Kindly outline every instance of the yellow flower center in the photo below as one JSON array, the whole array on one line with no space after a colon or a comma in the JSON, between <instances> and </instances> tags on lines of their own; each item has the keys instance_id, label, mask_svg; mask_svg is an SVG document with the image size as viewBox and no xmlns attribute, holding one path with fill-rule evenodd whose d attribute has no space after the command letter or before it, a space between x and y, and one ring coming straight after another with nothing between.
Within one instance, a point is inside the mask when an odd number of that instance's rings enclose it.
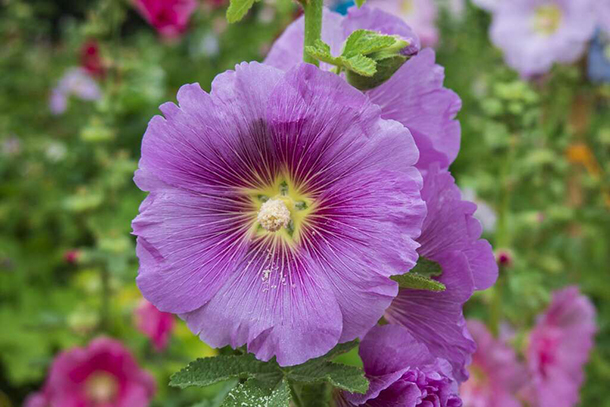
<instances>
[{"instance_id":1,"label":"yellow flower center","mask_svg":"<svg viewBox=\"0 0 610 407\"><path fill-rule=\"evenodd\" d=\"M307 195L301 192L300 188L296 185L287 176L279 176L272 185L268 185L259 189L246 191L255 209L255 220L251 231L257 236L269 236L282 239L288 243L293 244L299 241L303 226L307 222L307 218L314 208L314 201Z\"/></svg>"},{"instance_id":2,"label":"yellow flower center","mask_svg":"<svg viewBox=\"0 0 610 407\"><path fill-rule=\"evenodd\" d=\"M537 8L533 20L533 25L535 31L544 35L549 36L555 33L559 29L563 16L562 10L558 5L552 4L547 4Z\"/></svg>"},{"instance_id":3,"label":"yellow flower center","mask_svg":"<svg viewBox=\"0 0 610 407\"><path fill-rule=\"evenodd\" d=\"M95 372L86 380L85 387L85 393L90 401L96 404L105 404L113 402L118 394L119 388L117 379L111 374L104 372Z\"/></svg>"}]
</instances>

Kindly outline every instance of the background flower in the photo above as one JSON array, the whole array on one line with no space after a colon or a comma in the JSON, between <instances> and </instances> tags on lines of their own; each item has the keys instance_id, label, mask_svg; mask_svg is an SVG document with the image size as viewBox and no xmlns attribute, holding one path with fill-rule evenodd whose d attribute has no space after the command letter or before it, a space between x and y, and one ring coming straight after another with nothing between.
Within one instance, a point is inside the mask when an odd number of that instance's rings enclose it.
<instances>
[{"instance_id":1,"label":"background flower","mask_svg":"<svg viewBox=\"0 0 610 407\"><path fill-rule=\"evenodd\" d=\"M432 47L436 45L438 41L438 30L436 26L436 21L438 17L438 8L434 0L370 0L368 3L370 7L375 7L401 18L411 27L421 40L423 45Z\"/></svg>"},{"instance_id":2,"label":"background flower","mask_svg":"<svg viewBox=\"0 0 610 407\"><path fill-rule=\"evenodd\" d=\"M594 4L591 0L574 1L570 0L515 0L502 2L493 12L493 20L490 33L493 43L504 51L506 62L524 76L530 76L547 72L555 62L567 64L574 62L583 55L588 41L592 38L596 23Z\"/></svg>"},{"instance_id":3,"label":"background flower","mask_svg":"<svg viewBox=\"0 0 610 407\"><path fill-rule=\"evenodd\" d=\"M499 339L494 338L483 323L475 320L468 320L467 325L468 329L477 346L477 350L472 357L472 362L468 368L470 375L470 379L460 385L460 395L464 403L464 407L520 407L521 404L516 395L527 381L525 367L520 364L515 353L508 344Z\"/></svg>"},{"instance_id":4,"label":"background flower","mask_svg":"<svg viewBox=\"0 0 610 407\"><path fill-rule=\"evenodd\" d=\"M133 224L140 266L137 282L145 297L162 311L180 314L192 331L213 347L248 345L248 350L264 361L276 356L279 365L294 365L323 354L339 343L361 336L377 322L397 292L397 286L388 276L408 271L417 261L415 237L419 235L425 208L419 194L422 179L414 166L418 152L408 130L398 123L381 119L378 107L336 75L302 63L286 73L264 64L242 64L216 78L208 95L198 85L186 85L178 92L179 107L170 103L160 106L166 118L154 117L144 137L139 168L135 179L139 187L150 192Z\"/></svg>"},{"instance_id":5,"label":"background flower","mask_svg":"<svg viewBox=\"0 0 610 407\"><path fill-rule=\"evenodd\" d=\"M143 299L135 310L136 327L151 340L154 346L155 350L160 351L164 350L168 345L175 323L173 314L160 312L153 304Z\"/></svg>"},{"instance_id":6,"label":"background flower","mask_svg":"<svg viewBox=\"0 0 610 407\"><path fill-rule=\"evenodd\" d=\"M62 353L53 361L43 392L30 397L28 407L40 406L57 407L109 406L118 407L147 407L156 389L151 375L140 369L130 352L118 341L106 338L98 338L93 341L85 348L73 348Z\"/></svg>"},{"instance_id":7,"label":"background flower","mask_svg":"<svg viewBox=\"0 0 610 407\"><path fill-rule=\"evenodd\" d=\"M531 379L526 393L530 402L540 407L570 407L578 404L580 387L584 379L584 365L588 360L590 351L593 345L593 338L596 331L595 318L595 309L587 297L581 295L577 287L569 287L554 293L550 307L541 316L536 326L531 332L526 356Z\"/></svg>"},{"instance_id":8,"label":"background flower","mask_svg":"<svg viewBox=\"0 0 610 407\"><path fill-rule=\"evenodd\" d=\"M71 68L63 75L58 84L52 91L49 103L50 110L54 114L63 114L67 109L68 105L68 101L71 96L75 96L83 100L90 101L99 100L101 97L101 91L97 83L87 72L84 68Z\"/></svg>"},{"instance_id":9,"label":"background flower","mask_svg":"<svg viewBox=\"0 0 610 407\"><path fill-rule=\"evenodd\" d=\"M162 36L169 38L174 38L179 36L186 31L190 17L197 7L197 0L134 0L134 4L136 8L140 13Z\"/></svg>"}]
</instances>

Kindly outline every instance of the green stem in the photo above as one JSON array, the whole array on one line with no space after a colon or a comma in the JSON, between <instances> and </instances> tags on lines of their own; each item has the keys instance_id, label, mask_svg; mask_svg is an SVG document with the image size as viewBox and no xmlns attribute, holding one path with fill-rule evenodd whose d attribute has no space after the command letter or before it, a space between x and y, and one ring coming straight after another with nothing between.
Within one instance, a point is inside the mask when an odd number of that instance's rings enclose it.
<instances>
[{"instance_id":1,"label":"green stem","mask_svg":"<svg viewBox=\"0 0 610 407\"><path fill-rule=\"evenodd\" d=\"M323 7L323 0L303 0L305 25L304 40L304 53L303 58L304 62L310 63L319 66L319 62L314 58L310 57L305 51L305 47L310 46L314 46L316 40L321 39Z\"/></svg>"}]
</instances>

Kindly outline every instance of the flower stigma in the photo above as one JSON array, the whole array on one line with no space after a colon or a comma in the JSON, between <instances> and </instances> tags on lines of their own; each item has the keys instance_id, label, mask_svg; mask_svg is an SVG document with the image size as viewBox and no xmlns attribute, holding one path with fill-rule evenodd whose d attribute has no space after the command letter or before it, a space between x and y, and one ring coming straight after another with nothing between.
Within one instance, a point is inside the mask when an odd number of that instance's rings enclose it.
<instances>
[{"instance_id":1,"label":"flower stigma","mask_svg":"<svg viewBox=\"0 0 610 407\"><path fill-rule=\"evenodd\" d=\"M535 11L534 22L533 22L535 31L547 36L555 33L559 29L562 19L562 10L556 5L544 5L539 7Z\"/></svg>"},{"instance_id":2,"label":"flower stigma","mask_svg":"<svg viewBox=\"0 0 610 407\"><path fill-rule=\"evenodd\" d=\"M268 231L275 232L289 225L291 220L291 216L290 211L282 199L274 198L275 199L270 199L263 203L259 211L258 212L257 219L261 226Z\"/></svg>"}]
</instances>

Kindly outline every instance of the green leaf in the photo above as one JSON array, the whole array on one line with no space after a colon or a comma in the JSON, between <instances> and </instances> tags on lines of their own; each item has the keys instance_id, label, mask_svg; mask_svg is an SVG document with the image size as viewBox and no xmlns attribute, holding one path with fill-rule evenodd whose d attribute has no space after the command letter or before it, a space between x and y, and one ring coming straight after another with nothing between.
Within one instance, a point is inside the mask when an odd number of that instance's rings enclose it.
<instances>
[{"instance_id":1,"label":"green leaf","mask_svg":"<svg viewBox=\"0 0 610 407\"><path fill-rule=\"evenodd\" d=\"M429 277L440 276L442 273L442 269L439 263L428 259L424 257L419 257L416 266L409 272L414 273L422 276Z\"/></svg>"},{"instance_id":2,"label":"green leaf","mask_svg":"<svg viewBox=\"0 0 610 407\"><path fill-rule=\"evenodd\" d=\"M266 379L251 379L239 384L229 392L221 407L288 407L290 400L290 391L287 381L280 376Z\"/></svg>"},{"instance_id":3,"label":"green leaf","mask_svg":"<svg viewBox=\"0 0 610 407\"><path fill-rule=\"evenodd\" d=\"M289 380L307 384L311 384L328 382L334 386L347 391L359 393L365 393L368 389L369 384L362 369L352 366L318 360L314 360L287 370L287 376Z\"/></svg>"},{"instance_id":4,"label":"green leaf","mask_svg":"<svg viewBox=\"0 0 610 407\"><path fill-rule=\"evenodd\" d=\"M254 356L250 354L238 356L229 356L223 355L207 358L198 359L190 363L187 367L176 373L170 379L170 386L184 388L192 386L207 386L219 382L231 379L248 379L262 374L281 375L281 371L276 363L268 363L257 360Z\"/></svg>"},{"instance_id":5,"label":"green leaf","mask_svg":"<svg viewBox=\"0 0 610 407\"><path fill-rule=\"evenodd\" d=\"M350 351L354 348L358 346L360 340L356 339L352 341L339 344L325 355L315 360L325 359L329 361L340 355L341 355Z\"/></svg>"},{"instance_id":6,"label":"green leaf","mask_svg":"<svg viewBox=\"0 0 610 407\"><path fill-rule=\"evenodd\" d=\"M437 281L425 276L417 274L412 271L403 275L392 276L391 279L399 283L400 288L406 288L418 290L422 290L438 292L444 291L446 288L443 284Z\"/></svg>"},{"instance_id":7,"label":"green leaf","mask_svg":"<svg viewBox=\"0 0 610 407\"><path fill-rule=\"evenodd\" d=\"M383 34L374 31L361 29L353 32L346 40L342 54L343 57L348 59L357 55L361 55L365 56L370 54L390 47L397 42L397 38L394 36Z\"/></svg>"},{"instance_id":8,"label":"green leaf","mask_svg":"<svg viewBox=\"0 0 610 407\"><path fill-rule=\"evenodd\" d=\"M355 2L357 6L358 7L360 8L365 2L367 0L355 0Z\"/></svg>"},{"instance_id":9,"label":"green leaf","mask_svg":"<svg viewBox=\"0 0 610 407\"><path fill-rule=\"evenodd\" d=\"M339 66L341 65L341 58L336 58L332 56L330 46L318 38L313 46L307 46L305 49L308 55L320 61Z\"/></svg>"},{"instance_id":10,"label":"green leaf","mask_svg":"<svg viewBox=\"0 0 610 407\"><path fill-rule=\"evenodd\" d=\"M230 0L230 5L226 13L226 17L229 23L234 23L240 21L254 4L254 0Z\"/></svg>"},{"instance_id":11,"label":"green leaf","mask_svg":"<svg viewBox=\"0 0 610 407\"><path fill-rule=\"evenodd\" d=\"M356 55L349 58L341 58L345 68L356 73L361 76L372 77L376 72L376 62L372 59L362 55Z\"/></svg>"}]
</instances>

